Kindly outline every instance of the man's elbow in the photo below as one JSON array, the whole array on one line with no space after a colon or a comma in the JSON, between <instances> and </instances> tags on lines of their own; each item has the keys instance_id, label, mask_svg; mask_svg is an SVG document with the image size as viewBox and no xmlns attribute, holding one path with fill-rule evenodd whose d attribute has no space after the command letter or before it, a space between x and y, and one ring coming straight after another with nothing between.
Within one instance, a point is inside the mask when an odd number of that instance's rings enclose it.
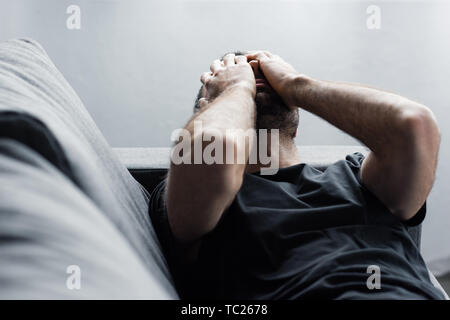
<instances>
[{"instance_id":1,"label":"man's elbow","mask_svg":"<svg viewBox=\"0 0 450 320\"><path fill-rule=\"evenodd\" d=\"M403 141L400 142L403 147L398 150L398 170L406 170L407 176L403 178L407 183L416 185L416 188L421 185L419 192L410 199L411 196L407 197L399 197L391 204L390 209L393 214L399 217L403 220L407 220L413 217L420 208L431 190L435 177L440 141L440 131L434 115L430 109L424 106L420 106L403 114ZM395 161L393 157L390 161Z\"/></svg>"},{"instance_id":2,"label":"man's elbow","mask_svg":"<svg viewBox=\"0 0 450 320\"><path fill-rule=\"evenodd\" d=\"M404 111L401 116L401 127L403 135L403 138L413 146L412 150L421 151L431 157L437 158L440 142L440 130L433 112L427 107L418 104L416 107Z\"/></svg>"}]
</instances>

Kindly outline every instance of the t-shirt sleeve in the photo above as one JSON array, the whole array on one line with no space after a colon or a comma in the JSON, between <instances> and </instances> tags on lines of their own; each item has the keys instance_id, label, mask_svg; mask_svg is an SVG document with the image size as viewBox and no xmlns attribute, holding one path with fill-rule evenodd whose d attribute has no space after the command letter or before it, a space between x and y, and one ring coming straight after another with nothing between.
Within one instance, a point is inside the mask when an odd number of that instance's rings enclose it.
<instances>
[{"instance_id":1,"label":"t-shirt sleeve","mask_svg":"<svg viewBox=\"0 0 450 320\"><path fill-rule=\"evenodd\" d=\"M162 180L152 192L149 203L149 214L163 252L168 264L170 272L174 279L175 287L182 298L190 296L192 288L191 279L196 267L195 263L187 265L182 259L185 248L178 243L174 236L170 227L166 208L165 195L167 183L167 179Z\"/></svg>"},{"instance_id":2,"label":"t-shirt sleeve","mask_svg":"<svg viewBox=\"0 0 450 320\"><path fill-rule=\"evenodd\" d=\"M165 256L170 269L173 274L177 272L180 264L180 251L183 250L182 246L177 242L170 227L166 208L165 195L167 182L166 178L156 186L151 195L149 203L149 214L157 236L162 248L164 256Z\"/></svg>"},{"instance_id":3,"label":"t-shirt sleeve","mask_svg":"<svg viewBox=\"0 0 450 320\"><path fill-rule=\"evenodd\" d=\"M174 239L170 228L166 210L165 197L165 193L167 180L165 179L159 183L152 192L149 203L149 214L156 233L159 240L162 246L163 252L167 259L169 258Z\"/></svg>"},{"instance_id":4,"label":"t-shirt sleeve","mask_svg":"<svg viewBox=\"0 0 450 320\"><path fill-rule=\"evenodd\" d=\"M377 196L370 191L367 187L365 187L361 177L361 167L365 157L362 153L356 152L346 156L346 161L351 168L353 172L361 187L363 193L366 199L367 205L374 206L382 208L392 214L388 208L379 200ZM424 221L426 214L426 201L419 210L415 214L413 217L405 221L400 221L404 224L409 227L419 226Z\"/></svg>"}]
</instances>

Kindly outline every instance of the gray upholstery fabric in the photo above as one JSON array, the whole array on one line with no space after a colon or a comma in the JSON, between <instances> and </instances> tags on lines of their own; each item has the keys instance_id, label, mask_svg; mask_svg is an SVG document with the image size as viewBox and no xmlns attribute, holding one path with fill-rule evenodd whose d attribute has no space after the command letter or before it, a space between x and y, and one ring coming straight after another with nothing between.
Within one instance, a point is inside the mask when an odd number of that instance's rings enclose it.
<instances>
[{"instance_id":1,"label":"gray upholstery fabric","mask_svg":"<svg viewBox=\"0 0 450 320\"><path fill-rule=\"evenodd\" d=\"M49 193L40 194L44 173L26 181L25 174L46 166L37 165L36 154L27 154L28 167L24 167L17 163L17 168L12 162L16 146L9 145L3 149L0 176L2 187L9 189L0 191L0 225L17 226L17 232L23 228L27 233L27 245L22 241L20 233L12 234L4 228L0 229L0 238L4 239L0 248L0 288L0 298L44 298L74 296L74 292L69 293L60 274L67 277L64 263L77 265L86 262L87 270L82 269L84 289L79 290L79 297L101 298L108 297L177 298L164 258L148 215L148 194L133 178L108 145L76 94L50 60L41 46L31 40L15 40L0 44L0 111L12 111L25 113L42 121L52 132L63 148L80 190L74 189L69 182L59 177L62 186L51 184L55 191L65 191L65 198L80 199L79 204L69 200L65 206L62 201L53 205L49 201ZM49 251L44 234L53 237L51 241L60 242L59 237L72 237L66 241L72 245ZM75 225L69 234L64 228L57 232L62 223L59 219L63 213ZM13 214L28 209L36 208L34 219L42 221L30 225L29 214ZM20 190L24 186L20 182L36 185L36 194L31 190ZM13 248L17 248L18 257L3 259ZM6 185L13 171L20 181ZM85 239L97 239L99 245L88 246ZM111 285L118 280L120 284L117 291L111 291ZM90 229L85 218L92 216ZM48 234L42 233L40 229L46 226ZM5 284L15 290L3 290ZM55 277L50 277L49 270L53 270ZM68 190L73 191L73 196L68 196Z\"/></svg>"},{"instance_id":2,"label":"gray upholstery fabric","mask_svg":"<svg viewBox=\"0 0 450 320\"><path fill-rule=\"evenodd\" d=\"M172 297L163 286L164 282L152 275L125 237L103 211L63 174L31 149L13 140L0 139L0 198L0 238L2 242L0 249L0 297L10 299L80 298L85 299L114 298L159 299ZM81 271L80 290L69 290L65 283L70 275L65 272L70 265L78 265Z\"/></svg>"}]
</instances>

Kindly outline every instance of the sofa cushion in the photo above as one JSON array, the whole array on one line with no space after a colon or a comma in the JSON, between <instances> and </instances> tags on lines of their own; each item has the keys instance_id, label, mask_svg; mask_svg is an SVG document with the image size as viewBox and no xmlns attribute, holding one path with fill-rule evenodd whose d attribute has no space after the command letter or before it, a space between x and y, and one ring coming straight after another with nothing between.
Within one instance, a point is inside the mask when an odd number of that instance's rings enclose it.
<instances>
[{"instance_id":1,"label":"sofa cushion","mask_svg":"<svg viewBox=\"0 0 450 320\"><path fill-rule=\"evenodd\" d=\"M116 271L121 268L125 271L113 277L102 277L98 274L85 274L86 280L96 276L105 281L92 282L98 296L93 291L89 297L115 295L110 292L110 285L106 285L107 279L114 284L116 277L127 277L130 284L137 283L144 273L132 271L139 268L146 270L145 277L141 279L142 287L140 291L142 297L155 298L177 298L167 266L148 214L148 193L131 175L112 150L98 129L77 95L51 61L41 46L32 40L14 40L0 44L0 113L9 112L35 119L51 132L65 156L67 167L74 179L67 179L76 186L74 198L90 205L75 205L74 201L69 201L67 206L61 204L61 199L53 207L62 214L75 215L76 211L87 210L79 214L85 216L102 214L102 219L92 218L92 227L99 235L105 233L112 237L109 244L103 243L101 248L93 245L93 250L86 251L85 260L91 259L91 264L98 270L104 268ZM32 213L25 210L45 210L46 206L39 207L40 197L34 197L35 201L27 206L28 196L32 197L33 191L28 189L28 193L22 193L23 206L9 198L10 194L0 191L0 201L4 207L0 212L1 224L22 223L16 230L25 229L41 249L35 252L24 250L20 252L24 258L8 264L8 268L0 268L0 279L7 279L10 287L18 286L16 292L25 285L21 279L41 268L42 260L55 261L63 259L65 254L70 261L72 246L58 251L46 247L39 230L28 230L27 219L9 220L15 218L9 212ZM31 226L41 227L46 225L52 227L53 241L58 242L58 235L63 238L67 230L58 228L62 225L52 221L56 215L37 212L35 218L44 220ZM54 296L54 289L44 284L43 278L37 276L31 279L34 283L26 286L41 289L27 292L27 297L37 298ZM100 259L101 251L113 253L119 242L123 242L116 254L115 260ZM55 192L59 192L60 188L57 182L50 183L48 179L37 179L33 184L38 190L41 186L39 182L47 181ZM137 292L135 286L126 287L124 278L121 292L123 296L133 296L133 292ZM73 234L75 238L84 236L85 225L74 224ZM11 180L10 192L20 194L20 183L15 183ZM11 240L21 234L1 234L6 230L1 228L0 237ZM14 247L14 243L0 246L0 255ZM25 168L14 176L23 180L28 168ZM12 162L11 156L3 153L0 161ZM7 290L0 290L0 297L8 298L9 294ZM7 168L1 173L6 177L11 178ZM117 266L105 265L105 261L113 261ZM116 231L108 232L107 225ZM43 168L34 166L33 172ZM60 178L61 190L65 188ZM37 151L30 144L30 151ZM130 269L130 260L135 262ZM17 147L9 147L9 152ZM49 192L49 187L41 187ZM65 275L65 270L60 271Z\"/></svg>"},{"instance_id":2,"label":"sofa cushion","mask_svg":"<svg viewBox=\"0 0 450 320\"><path fill-rule=\"evenodd\" d=\"M156 299L171 298L171 294L164 288L163 283L146 268L127 240L110 219L63 173L35 151L14 140L0 139L0 236L2 243L0 247L0 299L46 299L50 298L65 299Z\"/></svg>"}]
</instances>

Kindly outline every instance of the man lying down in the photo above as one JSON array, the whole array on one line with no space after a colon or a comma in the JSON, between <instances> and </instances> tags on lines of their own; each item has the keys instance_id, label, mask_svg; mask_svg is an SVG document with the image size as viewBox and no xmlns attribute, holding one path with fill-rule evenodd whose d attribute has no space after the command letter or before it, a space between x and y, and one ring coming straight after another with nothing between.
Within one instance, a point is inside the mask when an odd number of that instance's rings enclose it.
<instances>
[{"instance_id":1,"label":"man lying down","mask_svg":"<svg viewBox=\"0 0 450 320\"><path fill-rule=\"evenodd\" d=\"M211 64L210 71L201 76L202 86L191 118L184 129L192 138L182 155L182 161L174 161L174 151L168 178L155 189L150 200L150 212L181 298L230 299L443 299L443 294L432 285L418 246L408 230L424 221L426 210L425 201L433 185L440 141L440 133L433 114L427 107L394 94L359 85L317 80L300 73L278 56L266 51L229 54ZM366 157L359 153L352 154L322 170L303 163L294 142L298 123L298 107L322 118L365 144L371 150ZM278 170L264 171L271 164L249 161L255 148L267 148L272 164L276 162ZM212 140L222 146L223 154L216 151L214 164L203 157L199 162L193 154L205 155ZM256 137L241 140L235 132L245 132L249 129L256 129ZM267 129L268 134L263 137L260 129ZM239 154L246 161L237 161Z\"/></svg>"}]
</instances>

